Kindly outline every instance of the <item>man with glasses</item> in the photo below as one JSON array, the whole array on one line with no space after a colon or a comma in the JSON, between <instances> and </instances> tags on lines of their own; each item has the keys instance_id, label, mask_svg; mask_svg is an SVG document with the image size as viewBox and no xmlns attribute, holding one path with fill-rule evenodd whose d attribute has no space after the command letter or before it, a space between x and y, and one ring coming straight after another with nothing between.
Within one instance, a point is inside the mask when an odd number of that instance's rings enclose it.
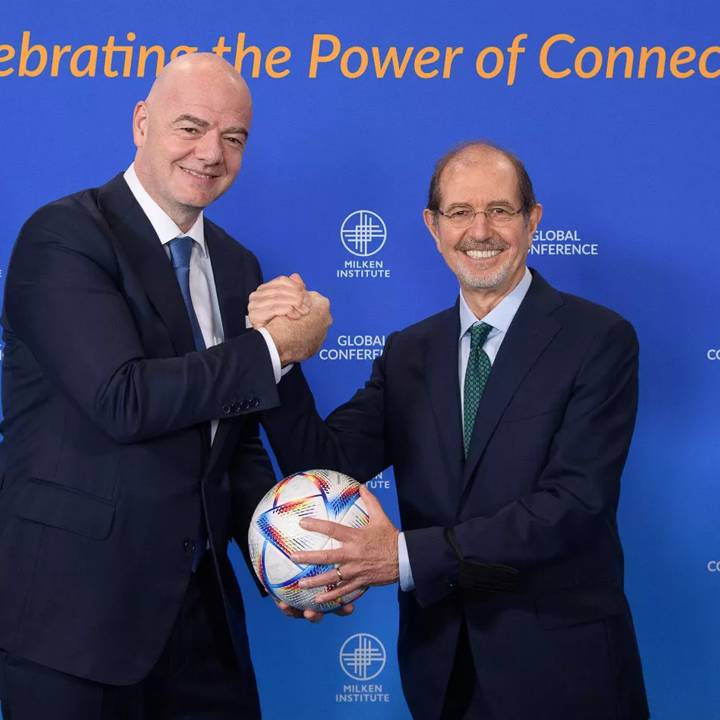
<instances>
[{"instance_id":1,"label":"man with glasses","mask_svg":"<svg viewBox=\"0 0 720 720\"><path fill-rule=\"evenodd\" d=\"M631 615L623 591L623 559L616 521L620 478L633 431L637 404L638 346L632 325L610 310L556 290L525 265L532 238L542 214L524 165L513 154L487 143L469 143L441 158L432 177L424 220L442 256L459 281L461 295L454 306L390 336L366 386L323 422L299 367L293 368L279 384L281 407L264 413L262 420L285 473L316 466L335 468L365 481L393 464L403 529L399 534L374 498L363 488L371 519L367 528L351 529L320 521L304 521L304 527L336 538L343 545L334 551L297 553L298 561L336 564L335 570L307 581L307 586L337 585L318 600L334 599L359 586L400 582L399 658L405 694L414 718L549 720L643 719L649 716ZM300 283L286 278L262 286L250 299L250 319L258 326L284 326L294 321L279 316L283 302L297 305L304 292Z\"/></svg>"}]
</instances>

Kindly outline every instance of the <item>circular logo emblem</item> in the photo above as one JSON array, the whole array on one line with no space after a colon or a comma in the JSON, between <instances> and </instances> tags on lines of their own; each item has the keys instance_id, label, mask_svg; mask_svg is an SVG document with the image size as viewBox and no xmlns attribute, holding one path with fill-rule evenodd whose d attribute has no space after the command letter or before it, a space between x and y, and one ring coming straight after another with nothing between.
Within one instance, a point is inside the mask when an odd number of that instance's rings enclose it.
<instances>
[{"instance_id":1,"label":"circular logo emblem","mask_svg":"<svg viewBox=\"0 0 720 720\"><path fill-rule=\"evenodd\" d=\"M358 633L349 637L343 644L340 650L339 657L340 664L343 670L350 678L361 681L371 680L381 673L386 663L386 652L383 644L377 637L366 633Z\"/></svg>"},{"instance_id":2,"label":"circular logo emblem","mask_svg":"<svg viewBox=\"0 0 720 720\"><path fill-rule=\"evenodd\" d=\"M342 244L351 254L361 257L366 257L376 254L384 245L387 238L387 231L385 223L381 217L373 211L365 210L357 210L346 217L341 226L340 233Z\"/></svg>"}]
</instances>

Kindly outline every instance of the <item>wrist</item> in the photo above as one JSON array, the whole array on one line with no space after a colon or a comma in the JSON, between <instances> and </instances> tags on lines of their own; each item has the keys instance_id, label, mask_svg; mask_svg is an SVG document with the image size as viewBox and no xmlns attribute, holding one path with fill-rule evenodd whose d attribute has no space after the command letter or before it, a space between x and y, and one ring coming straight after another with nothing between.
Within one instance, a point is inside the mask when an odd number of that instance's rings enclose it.
<instances>
[{"instance_id":1,"label":"wrist","mask_svg":"<svg viewBox=\"0 0 720 720\"><path fill-rule=\"evenodd\" d=\"M272 341L278 356L281 367L293 362L293 359L289 357L289 353L277 332L273 332L272 323L270 323L263 328L264 333L267 333Z\"/></svg>"}]
</instances>

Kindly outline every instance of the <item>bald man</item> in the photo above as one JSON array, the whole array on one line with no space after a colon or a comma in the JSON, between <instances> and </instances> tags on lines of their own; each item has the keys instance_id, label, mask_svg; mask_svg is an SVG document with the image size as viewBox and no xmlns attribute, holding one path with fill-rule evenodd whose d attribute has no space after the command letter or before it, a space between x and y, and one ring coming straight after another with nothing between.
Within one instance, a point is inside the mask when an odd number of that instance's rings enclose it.
<instances>
[{"instance_id":1,"label":"bald man","mask_svg":"<svg viewBox=\"0 0 720 720\"><path fill-rule=\"evenodd\" d=\"M298 304L292 327L258 331L246 328L247 297L261 280L256 257L203 215L203 210L231 186L240 168L251 124L252 106L248 87L227 63L211 54L182 56L163 70L146 99L136 105L132 119L136 156L131 167L102 187L82 191L39 209L22 228L8 269L3 317L5 352L2 377L6 467L0 498L0 690L5 717L15 720L87 720L113 718L260 718L239 590L225 551L233 536L244 549L249 518L257 501L276 480L258 436L257 412L277 405L281 364L305 359L321 345L330 321L327 303L315 297Z\"/></svg>"}]
</instances>

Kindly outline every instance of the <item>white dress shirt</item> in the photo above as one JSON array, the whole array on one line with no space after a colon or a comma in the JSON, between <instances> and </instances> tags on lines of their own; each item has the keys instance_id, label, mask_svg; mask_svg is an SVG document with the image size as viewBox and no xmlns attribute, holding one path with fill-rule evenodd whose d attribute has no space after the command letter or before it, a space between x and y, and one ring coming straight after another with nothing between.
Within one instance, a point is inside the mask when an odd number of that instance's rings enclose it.
<instances>
[{"instance_id":1,"label":"white dress shirt","mask_svg":"<svg viewBox=\"0 0 720 720\"><path fill-rule=\"evenodd\" d=\"M469 307L461 290L459 302L460 328L458 362L458 372L461 400L461 413L464 413L464 379L470 352L470 327L479 322L484 322L492 327L482 347L489 359L492 366L503 341L519 307L526 295L532 280L531 272L526 268L523 277L511 292L507 295L484 318L477 318ZM411 591L415 588L404 533L399 533L398 540L399 581L402 591Z\"/></svg>"},{"instance_id":2,"label":"white dress shirt","mask_svg":"<svg viewBox=\"0 0 720 720\"><path fill-rule=\"evenodd\" d=\"M130 190L150 222L169 259L170 253L167 244L178 236L190 236L193 240L189 271L189 283L192 302L206 347L211 347L224 342L224 333L211 261L205 239L203 213L201 212L190 229L184 233L177 225L151 197L142 185L134 169L133 163L124 174L124 178ZM280 358L275 345L268 331L263 327L260 331L268 346L276 382L281 378ZM213 439L219 423L214 419L211 423L211 439Z\"/></svg>"}]
</instances>

